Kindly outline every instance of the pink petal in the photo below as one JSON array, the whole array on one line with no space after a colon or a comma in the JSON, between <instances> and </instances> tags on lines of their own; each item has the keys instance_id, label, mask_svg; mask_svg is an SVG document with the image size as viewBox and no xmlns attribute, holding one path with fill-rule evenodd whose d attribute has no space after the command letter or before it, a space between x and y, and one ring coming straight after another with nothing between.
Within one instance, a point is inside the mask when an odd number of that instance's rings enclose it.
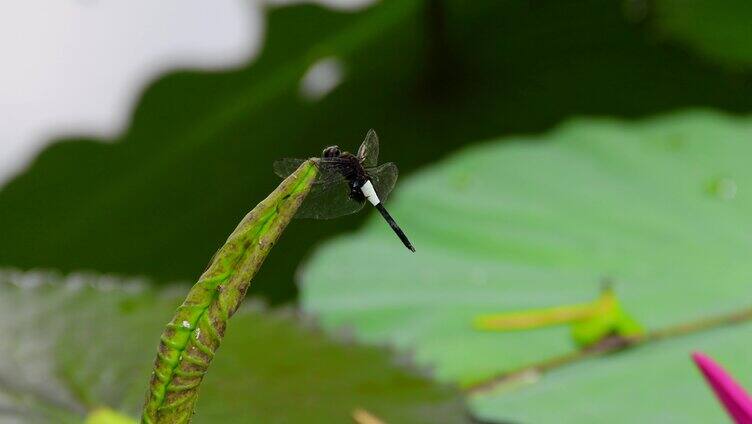
<instances>
[{"instance_id":1,"label":"pink petal","mask_svg":"<svg viewBox=\"0 0 752 424\"><path fill-rule=\"evenodd\" d=\"M740 385L719 365L708 356L699 352L693 352L692 358L715 393L716 396L725 407L728 413L737 424L752 424L752 399Z\"/></svg>"}]
</instances>

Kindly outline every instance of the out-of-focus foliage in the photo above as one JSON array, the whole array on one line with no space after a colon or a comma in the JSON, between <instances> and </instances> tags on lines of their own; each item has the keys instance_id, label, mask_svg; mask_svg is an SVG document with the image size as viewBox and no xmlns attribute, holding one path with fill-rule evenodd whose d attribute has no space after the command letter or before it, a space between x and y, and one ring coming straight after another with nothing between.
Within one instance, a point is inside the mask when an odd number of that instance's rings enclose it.
<instances>
[{"instance_id":1,"label":"out-of-focus foliage","mask_svg":"<svg viewBox=\"0 0 752 424\"><path fill-rule=\"evenodd\" d=\"M104 406L134 417L139 416L160 332L182 297L182 289L152 290L134 282L129 284L102 276L73 276L63 281L53 275L3 272L0 276L0 333L4 335L0 350L0 416L27 422L81 422L88 412ZM363 408L388 422L451 423L464 421L463 406L454 392L394 366L383 350L335 343L317 331L300 325L287 311L266 312L257 307L240 310L229 324L227 334L201 389L194 422L261 422L268 423L313 422L349 423L353 409Z\"/></svg>"},{"instance_id":2,"label":"out-of-focus foliage","mask_svg":"<svg viewBox=\"0 0 752 424\"><path fill-rule=\"evenodd\" d=\"M234 71L211 73L179 72L160 79L145 91L128 130L109 145L93 139L66 139L43 152L28 171L7 185L0 194L0 263L25 268L41 266L63 270L92 269L130 275L145 274L159 281L192 280L201 272L212 252L245 211L277 183L270 164L281 156L316 155L323 146L335 143L354 150L367 128L376 128L382 138L382 156L408 171L436 159L470 141L495 137L505 133L542 130L569 116L583 114L641 116L682 106L699 104L731 110L752 109L752 87L726 77L723 69L706 66L674 44L658 42L652 26L633 21L620 1L542 1L514 0L493 2L386 0L356 13L335 12L308 5L275 9L270 12L263 53L254 63ZM353 228L363 216L291 226L251 288L278 302L294 296L293 271L314 242L328 235ZM300 80L312 64L334 56L343 66L344 80L332 93L317 102L300 97Z\"/></svg>"},{"instance_id":3,"label":"out-of-focus foliage","mask_svg":"<svg viewBox=\"0 0 752 424\"><path fill-rule=\"evenodd\" d=\"M651 3L655 10L650 12L654 17L657 28L666 36L686 44L710 60L720 62L732 68L745 69L752 68L752 2L745 0L656 0Z\"/></svg>"},{"instance_id":4,"label":"out-of-focus foliage","mask_svg":"<svg viewBox=\"0 0 752 424\"><path fill-rule=\"evenodd\" d=\"M752 324L748 323L738 327L717 329L713 331L665 341L600 358L585 361L545 374L538 381L534 375L531 381L511 383L507 386L499 386L495 391L472 396L469 401L474 415L492 422L547 423L569 423L602 422L630 424L635 423L717 423L728 422L728 417L718 403L689 358L691 351L698 350L710 352L748 388L752 382L749 371L752 352Z\"/></svg>"},{"instance_id":5,"label":"out-of-focus foliage","mask_svg":"<svg viewBox=\"0 0 752 424\"><path fill-rule=\"evenodd\" d=\"M419 365L431 366L440 381L475 382L576 350L565 327L503 333L480 332L472 327L477 314L570 304L592 295L604 277L612 279L622 307L649 330L728 312L752 304L752 293L748 289L752 267L747 257L752 249L752 166L752 119L729 117L707 112L686 112L636 123L604 119L576 120L540 137L509 138L470 148L403 182L401 191L389 206L413 240L418 253L409 256L379 219L372 219L361 233L333 241L318 251L304 272L303 308L318 314L325 328L352 327L357 339L411 351ZM626 422L640 422L650 410L657 414L690 413L713 404L704 389L687 389L694 374L687 355L692 343L704 337L659 344L620 356L594 360L560 372L509 398L503 393L472 402L483 417L539 422L556 417L576 422L585 416L594 422L612 421L622 415ZM701 346L722 357L725 363L742 364L752 351L733 339L750 340L750 326L733 329L713 331ZM650 404L625 408L626 393L639 392L640 399L652 399ZM340 263L360 263L358 278L338 271ZM718 416L715 410L706 411L697 420ZM673 360L665 374L658 370ZM641 372L651 374L642 382Z\"/></svg>"}]
</instances>

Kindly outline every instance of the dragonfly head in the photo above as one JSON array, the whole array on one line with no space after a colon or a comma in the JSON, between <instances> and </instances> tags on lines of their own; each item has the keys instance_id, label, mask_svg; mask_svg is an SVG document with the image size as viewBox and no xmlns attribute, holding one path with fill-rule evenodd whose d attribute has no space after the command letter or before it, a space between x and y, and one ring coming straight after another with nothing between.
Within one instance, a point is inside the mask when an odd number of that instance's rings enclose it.
<instances>
[{"instance_id":1,"label":"dragonfly head","mask_svg":"<svg viewBox=\"0 0 752 424\"><path fill-rule=\"evenodd\" d=\"M322 155L325 158L340 157L341 155L341 151L339 147L335 145L334 146L330 146L324 149Z\"/></svg>"}]
</instances>

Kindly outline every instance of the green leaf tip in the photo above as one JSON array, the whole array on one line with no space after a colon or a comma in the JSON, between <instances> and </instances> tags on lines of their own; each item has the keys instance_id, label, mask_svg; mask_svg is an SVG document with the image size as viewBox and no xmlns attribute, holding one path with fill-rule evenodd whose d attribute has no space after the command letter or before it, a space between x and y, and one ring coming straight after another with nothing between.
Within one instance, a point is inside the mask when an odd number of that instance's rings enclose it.
<instances>
[{"instance_id":1,"label":"green leaf tip","mask_svg":"<svg viewBox=\"0 0 752 424\"><path fill-rule=\"evenodd\" d=\"M289 176L265 199L246 215L212 259L206 270L189 292L186 298L162 333L142 415L142 423L184 423L190 421L198 393L198 389L221 341L228 320L240 306L252 279L287 225L295 214L309 191L318 171L314 160L308 160Z\"/></svg>"},{"instance_id":2,"label":"green leaf tip","mask_svg":"<svg viewBox=\"0 0 752 424\"><path fill-rule=\"evenodd\" d=\"M643 333L643 327L624 311L612 289L609 285L605 285L599 298L591 302L581 304L556 306L552 307L503 313L479 315L473 321L474 327L479 330L496 331L502 331L525 330L557 325L571 325L571 337L579 347L587 347L595 344L609 336L633 337Z\"/></svg>"}]
</instances>

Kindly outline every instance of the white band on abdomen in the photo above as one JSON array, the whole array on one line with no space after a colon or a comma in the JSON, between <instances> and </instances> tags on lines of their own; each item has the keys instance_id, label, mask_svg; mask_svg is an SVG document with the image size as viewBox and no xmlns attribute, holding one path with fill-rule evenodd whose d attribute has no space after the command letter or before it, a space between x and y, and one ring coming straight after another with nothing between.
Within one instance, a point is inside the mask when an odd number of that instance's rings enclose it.
<instances>
[{"instance_id":1,"label":"white band on abdomen","mask_svg":"<svg viewBox=\"0 0 752 424\"><path fill-rule=\"evenodd\" d=\"M369 180L364 184L362 185L361 190L364 195L369 201L374 206L379 205L380 201L370 180Z\"/></svg>"}]
</instances>

